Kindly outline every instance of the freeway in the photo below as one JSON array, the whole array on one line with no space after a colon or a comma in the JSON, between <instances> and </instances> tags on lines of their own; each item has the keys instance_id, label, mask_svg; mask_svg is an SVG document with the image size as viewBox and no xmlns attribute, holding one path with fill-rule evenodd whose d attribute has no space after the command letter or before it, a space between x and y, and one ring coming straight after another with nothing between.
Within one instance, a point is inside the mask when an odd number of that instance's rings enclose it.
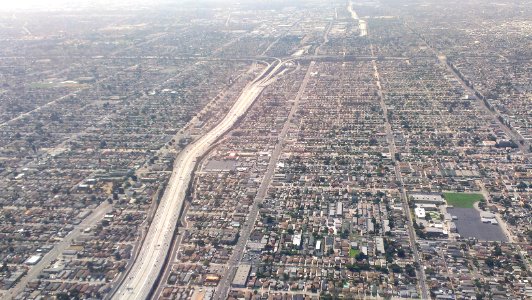
<instances>
[{"instance_id":1,"label":"freeway","mask_svg":"<svg viewBox=\"0 0 532 300\"><path fill-rule=\"evenodd\" d=\"M170 252L169 258L166 265L165 265L161 275L159 284L155 287L154 293L151 299L159 299L163 290L165 287L165 280L169 279L169 274L171 273L173 262L177 261L177 257L178 251L182 241L186 234L188 225L186 221L186 216L188 209L188 204L186 204L182 214L180 230L171 247L169 252Z\"/></svg>"},{"instance_id":2,"label":"freeway","mask_svg":"<svg viewBox=\"0 0 532 300\"><path fill-rule=\"evenodd\" d=\"M278 59L275 63L268 65L262 73L253 81L246 86L237 100L223 120L210 131L193 143L189 145L177 156L170 180L140 250L138 258L132 267L127 277L118 289L114 299L146 299L150 294L154 284L159 276L170 248L170 244L179 217L181 212L194 169L200 157L204 155L216 141L230 129L247 111L266 86L268 86L279 73L284 64Z\"/></svg>"},{"instance_id":3,"label":"freeway","mask_svg":"<svg viewBox=\"0 0 532 300\"><path fill-rule=\"evenodd\" d=\"M360 32L359 36L364 37L362 36L367 36L367 22L359 18L355 10L353 10L353 3L351 2L349 2L347 9L350 13L351 14L351 18L359 23L359 28Z\"/></svg>"}]
</instances>

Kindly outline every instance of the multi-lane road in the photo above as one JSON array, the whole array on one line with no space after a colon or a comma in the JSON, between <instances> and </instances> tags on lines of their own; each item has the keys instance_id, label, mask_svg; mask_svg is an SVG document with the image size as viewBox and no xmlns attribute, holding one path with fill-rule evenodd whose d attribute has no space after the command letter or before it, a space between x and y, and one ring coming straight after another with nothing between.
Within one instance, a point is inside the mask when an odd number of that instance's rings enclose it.
<instances>
[{"instance_id":1,"label":"multi-lane road","mask_svg":"<svg viewBox=\"0 0 532 300\"><path fill-rule=\"evenodd\" d=\"M275 168L277 164L287 137L288 131L293 121L296 112L299 106L299 102L310 78L311 71L315 62L311 62L306 72L288 116L278 137L278 141L271 156L267 169L262 181L247 219L241 230L239 239L235 247L228 264L228 269L219 284L215 292L213 299L218 300L226 299L229 292L231 283L241 262L244 252L246 246L254 226L259 214L259 205L265 198L275 172Z\"/></svg>"},{"instance_id":2,"label":"multi-lane road","mask_svg":"<svg viewBox=\"0 0 532 300\"><path fill-rule=\"evenodd\" d=\"M113 298L119 299L147 299L163 267L180 213L182 209L193 171L199 158L204 155L217 140L231 128L247 111L266 86L278 75L284 64L279 59L275 63L268 65L262 73L253 81L246 86L237 100L223 120L207 133L193 143L189 145L177 156L172 174L169 182L136 260Z\"/></svg>"},{"instance_id":3,"label":"multi-lane road","mask_svg":"<svg viewBox=\"0 0 532 300\"><path fill-rule=\"evenodd\" d=\"M97 224L103 217L107 213L112 209L112 205L105 201L93 210L94 211L78 225L65 237L58 243L47 253L44 256L37 264L33 266L23 278L18 282L14 288L9 290L1 299L11 299L13 298L23 291L27 284L38 277L41 272L46 268L64 252L71 244L75 240L83 234L83 230L91 227Z\"/></svg>"},{"instance_id":4,"label":"multi-lane road","mask_svg":"<svg viewBox=\"0 0 532 300\"><path fill-rule=\"evenodd\" d=\"M414 260L421 267L416 270L418 281L419 279L419 285L421 292L422 299L430 299L429 292L426 282L424 268L422 267L421 260L417 247L415 230L414 230L412 217L410 211L407 194L406 193L400 169L395 156L397 152L395 144L395 140L391 124L388 118L388 112L383 93L380 81L380 77L376 61L374 59L372 62L380 104L383 111L383 115L385 122L385 127L388 145L392 161L395 165L395 175L400 187L403 209L408 221L408 231L411 248ZM371 48L373 52L373 47L371 47Z\"/></svg>"}]
</instances>

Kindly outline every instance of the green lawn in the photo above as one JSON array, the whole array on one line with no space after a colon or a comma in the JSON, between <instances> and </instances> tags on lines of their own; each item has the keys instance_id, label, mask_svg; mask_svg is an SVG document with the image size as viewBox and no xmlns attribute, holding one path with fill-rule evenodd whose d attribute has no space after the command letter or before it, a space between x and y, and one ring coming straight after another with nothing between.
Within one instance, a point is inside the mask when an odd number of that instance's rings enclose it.
<instances>
[{"instance_id":1,"label":"green lawn","mask_svg":"<svg viewBox=\"0 0 532 300\"><path fill-rule=\"evenodd\" d=\"M360 254L360 251L355 249L353 249L351 248L349 252L349 257L355 257L359 252Z\"/></svg>"},{"instance_id":2,"label":"green lawn","mask_svg":"<svg viewBox=\"0 0 532 300\"><path fill-rule=\"evenodd\" d=\"M56 87L54 86L55 84L53 83L39 82L36 82L29 84L30 88L39 89L50 89Z\"/></svg>"},{"instance_id":3,"label":"green lawn","mask_svg":"<svg viewBox=\"0 0 532 300\"><path fill-rule=\"evenodd\" d=\"M465 208L473 208L474 203L484 199L482 195L481 194L461 193L444 193L444 197L447 202L448 205L453 205L454 207Z\"/></svg>"}]
</instances>

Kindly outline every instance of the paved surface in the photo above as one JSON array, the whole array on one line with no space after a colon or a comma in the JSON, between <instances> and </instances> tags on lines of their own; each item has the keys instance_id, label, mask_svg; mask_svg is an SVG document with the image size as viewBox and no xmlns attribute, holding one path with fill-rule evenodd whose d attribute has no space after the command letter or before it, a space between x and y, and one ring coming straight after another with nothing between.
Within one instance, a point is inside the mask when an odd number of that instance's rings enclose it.
<instances>
[{"instance_id":1,"label":"paved surface","mask_svg":"<svg viewBox=\"0 0 532 300\"><path fill-rule=\"evenodd\" d=\"M499 118L501 115L497 110L493 111L488 108L484 102L476 95L478 91L471 87L467 85L465 81L459 76L458 72L454 70L450 66L447 61L447 57L437 51L428 43L427 43L425 38L406 23L404 23L405 27L421 38L424 42L425 46L436 56L440 63L440 64L444 66L450 74L454 76L457 81L461 84L463 88L471 94L473 99L477 100L477 104L486 112L486 117L490 117L500 124L499 128L500 127L507 135L510 138L517 144L519 148L525 155L528 160L530 159L530 145L517 131L500 121ZM523 144L522 144L518 141L523 141Z\"/></svg>"},{"instance_id":2,"label":"paved surface","mask_svg":"<svg viewBox=\"0 0 532 300\"><path fill-rule=\"evenodd\" d=\"M150 225L157 208L157 201L155 200L159 198L160 189L163 187L159 186L155 196L152 200L152 204L148 211L146 219L139 225L138 229L140 238L138 240L134 245L132 251L132 259L128 262L126 267L126 271L120 273L118 280L113 285L110 291L104 298L106 300L112 298L125 279L128 275L138 256L139 249L145 239L149 226Z\"/></svg>"},{"instance_id":3,"label":"paved surface","mask_svg":"<svg viewBox=\"0 0 532 300\"><path fill-rule=\"evenodd\" d=\"M256 80L246 86L236 102L221 122L209 132L193 143L189 145L180 153L176 159L173 172L161 201L140 251L138 258L127 277L118 290L114 298L119 299L143 299L147 298L163 267L164 261L170 249L170 242L182 208L193 170L199 158L206 153L216 140L228 131L249 108L262 91L271 81L282 66L279 60L275 65L267 66L264 72L258 76Z\"/></svg>"},{"instance_id":4,"label":"paved surface","mask_svg":"<svg viewBox=\"0 0 532 300\"><path fill-rule=\"evenodd\" d=\"M349 2L347 9L351 15L352 19L353 19L359 23L360 35L358 36L364 37L362 36L367 36L368 31L367 30L367 22L359 18L356 12L353 8L353 3L351 2Z\"/></svg>"},{"instance_id":5,"label":"paved surface","mask_svg":"<svg viewBox=\"0 0 532 300\"><path fill-rule=\"evenodd\" d=\"M185 207L183 211L183 216L181 220L182 227L180 226L178 234L170 250L170 257L167 263L165 267L164 265L164 270L159 283L155 292L151 298L154 299L159 299L160 296L165 286L167 280L172 269L173 263L177 260L177 256L180 245L188 227L188 225L185 217L187 213L188 209L187 203L185 203Z\"/></svg>"},{"instance_id":6,"label":"paved surface","mask_svg":"<svg viewBox=\"0 0 532 300\"><path fill-rule=\"evenodd\" d=\"M496 219L498 222L501 229L506 236L507 237L507 241L511 243L514 243L514 239L513 235L508 228L506 221L502 219L501 215L499 213L495 213ZM479 187L482 194L488 205L489 206L494 205L491 201L491 196L487 190L482 180L477 180L476 182ZM478 206L479 202L476 202L474 205L475 209L480 210Z\"/></svg>"},{"instance_id":7,"label":"paved surface","mask_svg":"<svg viewBox=\"0 0 532 300\"><path fill-rule=\"evenodd\" d=\"M327 27L323 35L323 39L322 43L318 46L316 48L314 52L314 55L319 55L319 52L320 48L327 44L329 41L329 40L328 36L331 29L333 25L333 24L332 20L327 26Z\"/></svg>"},{"instance_id":8,"label":"paved surface","mask_svg":"<svg viewBox=\"0 0 532 300\"><path fill-rule=\"evenodd\" d=\"M530 150L530 145L517 131L505 124L500 121L499 117L503 116L497 111L493 111L489 109L486 105L483 100L479 99L476 95L477 91L466 84L464 80L460 77L458 73L449 66L445 57L439 55L439 59L442 65L444 65L448 70L461 84L464 89L468 91L479 104L480 107L486 112L486 116L490 116L500 124L500 128L506 133L508 137L512 139L518 146L520 150L524 153L527 158L529 157ZM522 144L518 141L523 141L523 144Z\"/></svg>"},{"instance_id":9,"label":"paved surface","mask_svg":"<svg viewBox=\"0 0 532 300\"><path fill-rule=\"evenodd\" d=\"M451 215L459 217L454 222L461 237L468 238L476 238L482 241L503 241L507 243L508 239L499 225L493 225L490 223L485 223L481 222L481 217L479 212L473 208L447 208L447 210Z\"/></svg>"},{"instance_id":10,"label":"paved surface","mask_svg":"<svg viewBox=\"0 0 532 300\"><path fill-rule=\"evenodd\" d=\"M107 212L111 210L112 205L105 201L104 201L87 217L78 225L59 243L55 244L54 248L47 253L37 264L30 268L26 276L21 279L14 288L9 290L4 297L6 299L10 299L18 295L31 280L36 279L43 269L49 266L51 262L57 259L62 253L65 250L70 246L72 241L79 237L83 233L83 229L94 226L98 222L100 221Z\"/></svg>"},{"instance_id":11,"label":"paved surface","mask_svg":"<svg viewBox=\"0 0 532 300\"><path fill-rule=\"evenodd\" d=\"M414 260L417 264L421 266L423 265L419 255L416 243L416 235L413 226L413 222L408 202L408 198L405 191L404 184L399 166L397 163L395 155L396 149L393 131L390 123L388 119L388 114L387 107L384 101L384 97L380 81L380 77L376 61L372 60L376 82L378 94L380 101L380 105L383 111L383 115L385 120L385 127L388 145L391 157L395 167L395 175L398 182L401 193L401 198L404 212L408 220L408 230L409 238ZM424 268L417 268L416 271L417 277L421 291L422 299L430 299L428 289L425 278ZM373 44L369 45L373 54Z\"/></svg>"},{"instance_id":12,"label":"paved surface","mask_svg":"<svg viewBox=\"0 0 532 300\"><path fill-rule=\"evenodd\" d=\"M279 136L279 140L273 152L269 162L267 170L258 191L248 217L240 232L240 237L234 250L229 262L229 270L220 282L215 292L213 299L226 299L229 292L231 283L234 277L242 259L246 245L258 216L259 209L258 206L264 199L266 195L273 176L275 171L275 167L281 154L288 130L294 115L297 110L300 99L307 85L314 62L311 62L297 94L287 119Z\"/></svg>"}]
</instances>

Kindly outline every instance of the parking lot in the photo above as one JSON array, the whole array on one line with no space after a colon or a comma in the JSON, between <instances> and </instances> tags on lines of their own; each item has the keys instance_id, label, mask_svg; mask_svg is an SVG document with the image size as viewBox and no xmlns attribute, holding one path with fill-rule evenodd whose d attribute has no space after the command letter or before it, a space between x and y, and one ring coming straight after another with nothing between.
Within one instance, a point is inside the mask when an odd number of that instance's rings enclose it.
<instances>
[{"instance_id":1,"label":"parking lot","mask_svg":"<svg viewBox=\"0 0 532 300\"><path fill-rule=\"evenodd\" d=\"M493 225L490 223L482 223L481 220L480 214L477 210L470 208L447 208L447 211L452 215L458 217L458 219L454 221L457 227L458 233L464 238L474 237L482 241L507 241L507 238L499 225Z\"/></svg>"}]
</instances>

